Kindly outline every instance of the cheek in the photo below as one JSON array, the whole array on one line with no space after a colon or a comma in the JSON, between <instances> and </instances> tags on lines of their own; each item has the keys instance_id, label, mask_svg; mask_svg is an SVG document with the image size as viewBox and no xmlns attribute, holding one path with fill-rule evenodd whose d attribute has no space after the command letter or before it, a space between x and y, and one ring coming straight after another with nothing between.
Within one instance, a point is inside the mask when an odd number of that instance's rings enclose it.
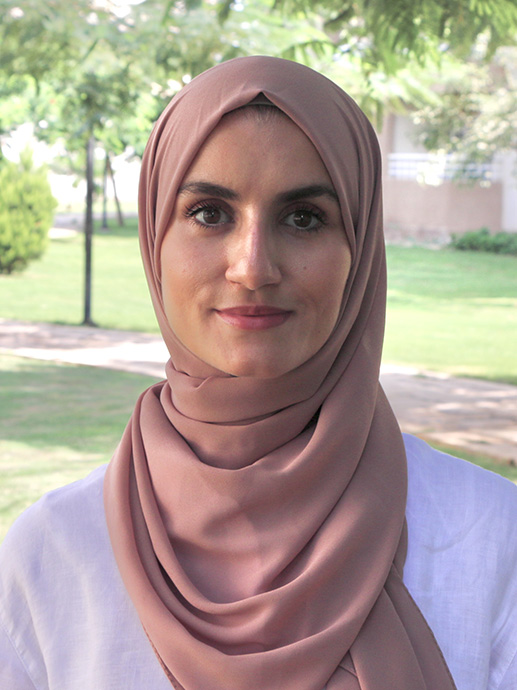
<instances>
[{"instance_id":1,"label":"cheek","mask_svg":"<svg viewBox=\"0 0 517 690\"><path fill-rule=\"evenodd\" d=\"M311 285L311 291L314 298L314 304L320 311L320 318L327 328L333 329L338 317L351 265L349 249L340 245L332 251L326 252L311 270L306 266L304 270L312 276Z\"/></svg>"},{"instance_id":2,"label":"cheek","mask_svg":"<svg viewBox=\"0 0 517 690\"><path fill-rule=\"evenodd\" d=\"M176 333L185 329L191 324L201 310L213 301L214 292L219 284L218 276L221 272L217 252L210 248L209 243L199 243L178 234L165 237L161 250L162 270L162 299L166 315Z\"/></svg>"},{"instance_id":3,"label":"cheek","mask_svg":"<svg viewBox=\"0 0 517 690\"><path fill-rule=\"evenodd\" d=\"M162 298L166 314L170 322L175 321L192 292L191 283L196 274L192 265L192 260L185 248L172 234L168 234L164 239L161 250L161 280Z\"/></svg>"},{"instance_id":4,"label":"cheek","mask_svg":"<svg viewBox=\"0 0 517 690\"><path fill-rule=\"evenodd\" d=\"M173 330L175 330L175 323L177 319L177 315L181 310L181 299L184 294L184 289L183 282L180 275L170 268L162 267L162 300L166 316Z\"/></svg>"}]
</instances>

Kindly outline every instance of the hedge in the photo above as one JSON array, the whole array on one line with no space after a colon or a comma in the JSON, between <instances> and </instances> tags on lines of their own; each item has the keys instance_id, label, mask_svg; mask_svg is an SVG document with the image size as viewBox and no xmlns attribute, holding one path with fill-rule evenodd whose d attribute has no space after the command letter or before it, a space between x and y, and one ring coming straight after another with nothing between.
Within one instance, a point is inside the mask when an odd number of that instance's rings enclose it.
<instances>
[{"instance_id":1,"label":"hedge","mask_svg":"<svg viewBox=\"0 0 517 690\"><path fill-rule=\"evenodd\" d=\"M25 152L18 164L4 160L0 160L0 273L10 273L21 270L31 261L41 256L48 245L48 232L52 224L54 212L57 202L51 192L45 169L33 167L31 154Z\"/></svg>"}]
</instances>

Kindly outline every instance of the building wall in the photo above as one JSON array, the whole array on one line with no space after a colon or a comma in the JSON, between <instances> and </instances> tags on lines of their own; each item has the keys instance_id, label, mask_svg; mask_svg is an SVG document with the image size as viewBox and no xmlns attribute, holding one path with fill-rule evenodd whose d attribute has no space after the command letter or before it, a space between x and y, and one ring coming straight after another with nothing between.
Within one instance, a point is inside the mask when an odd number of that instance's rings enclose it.
<instances>
[{"instance_id":1,"label":"building wall","mask_svg":"<svg viewBox=\"0 0 517 690\"><path fill-rule=\"evenodd\" d=\"M502 183L496 182L487 187L482 187L478 184L472 187L462 187L450 181L445 181L437 186L420 184L415 180L407 180L385 177L384 182L384 208L385 228L387 240L419 239L423 241L446 243L453 233L461 233L486 227L494 232L501 231L502 211Z\"/></svg>"},{"instance_id":2,"label":"building wall","mask_svg":"<svg viewBox=\"0 0 517 690\"><path fill-rule=\"evenodd\" d=\"M487 174L487 178L482 182L471 182L467 184L451 180L442 160L426 154L423 148L414 142L411 133L411 121L407 118L391 115L386 119L379 137L383 159L385 228L388 241L409 240L442 243L447 243L453 233L458 234L486 227L492 232L498 232L502 230L517 231L517 182L507 171L508 165L497 163Z\"/></svg>"}]
</instances>

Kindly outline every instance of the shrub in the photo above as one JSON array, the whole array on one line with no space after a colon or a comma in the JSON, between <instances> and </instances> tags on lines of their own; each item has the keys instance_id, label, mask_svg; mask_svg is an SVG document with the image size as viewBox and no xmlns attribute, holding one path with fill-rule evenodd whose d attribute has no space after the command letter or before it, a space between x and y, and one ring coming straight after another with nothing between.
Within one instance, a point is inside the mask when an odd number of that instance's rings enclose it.
<instances>
[{"instance_id":1,"label":"shrub","mask_svg":"<svg viewBox=\"0 0 517 690\"><path fill-rule=\"evenodd\" d=\"M54 211L57 202L52 195L44 168L33 168L31 152L23 152L19 165L3 160L0 166L0 273L11 273L22 269L32 260L41 256L48 245L48 232L52 224Z\"/></svg>"},{"instance_id":2,"label":"shrub","mask_svg":"<svg viewBox=\"0 0 517 690\"><path fill-rule=\"evenodd\" d=\"M453 234L450 246L459 250L482 251L502 254L517 255L517 233L500 232L492 235L487 228L481 228L480 230L467 232L462 235L457 235Z\"/></svg>"}]
</instances>

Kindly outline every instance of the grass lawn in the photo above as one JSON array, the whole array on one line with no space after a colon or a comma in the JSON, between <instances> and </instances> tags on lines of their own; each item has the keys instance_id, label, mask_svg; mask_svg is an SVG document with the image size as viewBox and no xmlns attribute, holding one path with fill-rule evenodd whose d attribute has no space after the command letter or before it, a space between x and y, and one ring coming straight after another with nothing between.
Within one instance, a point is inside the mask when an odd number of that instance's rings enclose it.
<instances>
[{"instance_id":1,"label":"grass lawn","mask_svg":"<svg viewBox=\"0 0 517 690\"><path fill-rule=\"evenodd\" d=\"M517 257L481 253L418 248L388 247L388 308L384 358L386 362L413 366L417 368L446 372L455 375L485 378L517 384Z\"/></svg>"},{"instance_id":2,"label":"grass lawn","mask_svg":"<svg viewBox=\"0 0 517 690\"><path fill-rule=\"evenodd\" d=\"M463 375L517 383L517 257L490 254L419 248L388 247L389 286L387 327L384 358L386 362ZM0 276L0 317L77 324L82 320L83 245L81 235L70 239L53 240L47 254L20 275ZM130 219L122 230L115 226L107 233L98 233L94 238L93 317L101 327L158 332L139 256L135 219Z\"/></svg>"},{"instance_id":3,"label":"grass lawn","mask_svg":"<svg viewBox=\"0 0 517 690\"><path fill-rule=\"evenodd\" d=\"M149 377L91 367L63 365L0 354L0 485L0 540L14 518L25 508L47 491L84 476L93 468L109 460L121 436L139 394L156 380Z\"/></svg>"},{"instance_id":4,"label":"grass lawn","mask_svg":"<svg viewBox=\"0 0 517 690\"><path fill-rule=\"evenodd\" d=\"M52 240L49 249L41 259L30 264L22 274L0 275L0 293L2 297L0 317L27 320L80 325L83 317L84 241L82 234L69 238ZM92 306L93 318L100 327L153 332L158 332L139 252L136 219L131 218L126 221L126 226L119 228L115 225L106 233L100 231L95 235L93 245L93 285Z\"/></svg>"},{"instance_id":5,"label":"grass lawn","mask_svg":"<svg viewBox=\"0 0 517 690\"><path fill-rule=\"evenodd\" d=\"M0 421L0 541L14 519L45 492L85 476L95 467L109 460L118 442L138 396L154 379L148 377L97 368L58 364L0 354L0 406L3 411ZM517 469L482 457L462 454L465 458L506 476L517 481Z\"/></svg>"}]
</instances>

